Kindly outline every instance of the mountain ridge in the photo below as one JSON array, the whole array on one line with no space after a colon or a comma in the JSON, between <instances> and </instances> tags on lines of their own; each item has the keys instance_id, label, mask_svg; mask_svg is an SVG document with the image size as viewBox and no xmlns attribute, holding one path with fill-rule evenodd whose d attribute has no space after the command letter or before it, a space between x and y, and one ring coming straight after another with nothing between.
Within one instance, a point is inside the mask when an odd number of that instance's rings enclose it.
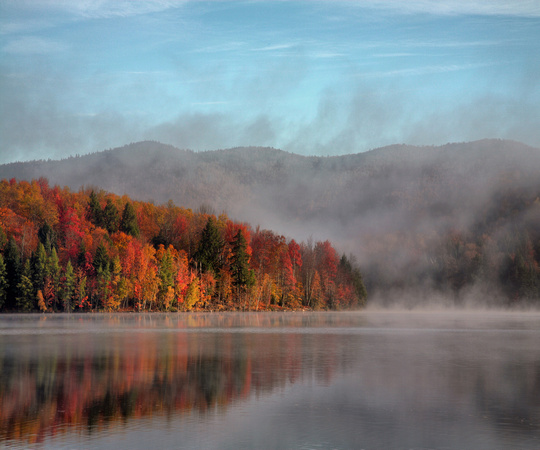
<instances>
[{"instance_id":1,"label":"mountain ridge","mask_svg":"<svg viewBox=\"0 0 540 450\"><path fill-rule=\"evenodd\" d=\"M333 240L342 251L354 253L365 270L368 285L401 286L404 277L419 283L426 278L425 272L439 271L451 263L437 259L453 232L459 235L464 248L468 245L484 256L497 259L502 250L493 245L507 235L524 233L532 239L535 262L540 258L540 204L540 150L515 141L486 139L478 141L431 146L392 145L362 153L334 156L304 156L269 147L240 147L202 152L195 152L152 141L145 141L106 151L54 161L14 163L0 166L0 178L30 179L44 177L52 184L69 186L72 190L94 188L128 195L132 198L164 204L169 200L180 206L196 209L201 207L217 213L225 210L229 216L303 240L310 237ZM429 275L430 284L437 285L435 276Z\"/></svg>"}]
</instances>

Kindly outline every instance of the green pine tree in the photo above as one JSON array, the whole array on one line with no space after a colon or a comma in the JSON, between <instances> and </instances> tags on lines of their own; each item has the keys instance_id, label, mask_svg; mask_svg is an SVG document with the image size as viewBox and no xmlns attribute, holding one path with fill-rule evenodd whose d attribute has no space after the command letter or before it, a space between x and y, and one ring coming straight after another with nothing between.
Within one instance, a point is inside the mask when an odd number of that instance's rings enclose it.
<instances>
[{"instance_id":1,"label":"green pine tree","mask_svg":"<svg viewBox=\"0 0 540 450\"><path fill-rule=\"evenodd\" d=\"M92 190L89 196L89 201L87 215L88 220L95 225L99 227L105 228L103 222L103 213L96 193Z\"/></svg>"},{"instance_id":2,"label":"green pine tree","mask_svg":"<svg viewBox=\"0 0 540 450\"><path fill-rule=\"evenodd\" d=\"M0 311L6 302L7 293L9 284L8 286L6 265L5 265L3 256L0 252Z\"/></svg>"},{"instance_id":3,"label":"green pine tree","mask_svg":"<svg viewBox=\"0 0 540 450\"><path fill-rule=\"evenodd\" d=\"M72 298L74 297L75 289L75 276L73 268L70 260L69 259L65 269L60 292L60 295L64 311L71 312L72 308Z\"/></svg>"},{"instance_id":4,"label":"green pine tree","mask_svg":"<svg viewBox=\"0 0 540 450\"><path fill-rule=\"evenodd\" d=\"M31 260L32 280L36 292L43 289L47 272L47 256L44 244L41 242L39 242L38 247L36 251L32 256Z\"/></svg>"},{"instance_id":5,"label":"green pine tree","mask_svg":"<svg viewBox=\"0 0 540 450\"><path fill-rule=\"evenodd\" d=\"M218 274L222 266L222 254L224 246L224 243L219 230L216 224L215 219L211 216L208 220L202 234L199 246L194 258L198 263L202 271L207 272L211 272L215 275Z\"/></svg>"},{"instance_id":6,"label":"green pine tree","mask_svg":"<svg viewBox=\"0 0 540 450\"><path fill-rule=\"evenodd\" d=\"M52 296L46 298L49 305L51 305L54 310L56 310L56 302L58 301L58 297L61 271L58 256L55 248L53 246L51 254L47 260L46 276L49 281L44 284L48 285L49 290L48 294Z\"/></svg>"},{"instance_id":7,"label":"green pine tree","mask_svg":"<svg viewBox=\"0 0 540 450\"><path fill-rule=\"evenodd\" d=\"M107 199L106 205L103 211L103 223L108 232L111 233L118 231L119 217L118 209L116 207L112 202L111 199Z\"/></svg>"},{"instance_id":8,"label":"green pine tree","mask_svg":"<svg viewBox=\"0 0 540 450\"><path fill-rule=\"evenodd\" d=\"M53 247L56 247L56 234L46 221L38 231L38 236L39 240L43 245L47 254L51 253Z\"/></svg>"},{"instance_id":9,"label":"green pine tree","mask_svg":"<svg viewBox=\"0 0 540 450\"><path fill-rule=\"evenodd\" d=\"M4 253L4 261L6 268L7 288L5 305L4 303L4 308L9 310L17 307L16 303L16 299L18 295L18 289L17 287L20 281L21 271L21 266L20 255L18 247L13 236L11 236L6 246Z\"/></svg>"},{"instance_id":10,"label":"green pine tree","mask_svg":"<svg viewBox=\"0 0 540 450\"><path fill-rule=\"evenodd\" d=\"M239 229L233 241L233 253L231 267L234 287L244 290L253 285L255 281L254 271L249 268L249 255L247 252L247 242L243 232Z\"/></svg>"},{"instance_id":11,"label":"green pine tree","mask_svg":"<svg viewBox=\"0 0 540 450\"><path fill-rule=\"evenodd\" d=\"M3 249L7 242L7 237L1 225L0 226L0 250Z\"/></svg>"},{"instance_id":12,"label":"green pine tree","mask_svg":"<svg viewBox=\"0 0 540 450\"><path fill-rule=\"evenodd\" d=\"M110 260L107 250L103 243L100 243L96 249L96 253L93 260L93 265L97 273L98 269L105 270L109 270Z\"/></svg>"},{"instance_id":13,"label":"green pine tree","mask_svg":"<svg viewBox=\"0 0 540 450\"><path fill-rule=\"evenodd\" d=\"M124 208L120 222L120 228L119 226L120 231L132 236L137 237L139 236L139 227L138 229L137 219L134 208L130 202L127 202Z\"/></svg>"},{"instance_id":14,"label":"green pine tree","mask_svg":"<svg viewBox=\"0 0 540 450\"><path fill-rule=\"evenodd\" d=\"M25 263L21 274L20 281L17 286L18 291L18 295L16 300L17 310L25 312L32 311L34 308L34 298L35 300L34 289L31 277L31 271L30 260L27 259Z\"/></svg>"}]
</instances>

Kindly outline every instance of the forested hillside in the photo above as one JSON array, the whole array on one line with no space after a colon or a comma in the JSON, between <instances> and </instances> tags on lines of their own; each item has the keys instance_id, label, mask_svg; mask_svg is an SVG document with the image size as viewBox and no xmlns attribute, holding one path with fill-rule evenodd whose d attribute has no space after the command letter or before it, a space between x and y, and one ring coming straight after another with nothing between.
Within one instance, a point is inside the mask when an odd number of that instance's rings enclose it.
<instances>
[{"instance_id":1,"label":"forested hillside","mask_svg":"<svg viewBox=\"0 0 540 450\"><path fill-rule=\"evenodd\" d=\"M157 203L173 202L194 209L218 213L224 210L231 216L300 240L331 240L340 251L351 252L357 257L371 300L406 299L407 306L424 297L432 301L437 293L449 304L459 304L471 298L502 304L527 304L540 297L540 150L515 142L496 139L434 147L392 146L357 154L331 157L306 157L268 148L242 148L196 153L153 142L143 142L104 152L58 161L38 161L0 166L0 177L30 180L44 176L52 183L78 190L81 186L101 188L139 200L153 200Z\"/></svg>"},{"instance_id":2,"label":"forested hillside","mask_svg":"<svg viewBox=\"0 0 540 450\"><path fill-rule=\"evenodd\" d=\"M224 213L218 216L179 207L170 202L161 206L146 202L133 201L128 197L89 189L73 192L68 188L50 187L45 178L31 181L0 180L0 311L110 311L125 310L150 311L205 310L334 309L357 308L365 305L366 293L359 270L349 258L339 255L329 241L299 243L267 229L252 229L249 224L231 221Z\"/></svg>"}]
</instances>

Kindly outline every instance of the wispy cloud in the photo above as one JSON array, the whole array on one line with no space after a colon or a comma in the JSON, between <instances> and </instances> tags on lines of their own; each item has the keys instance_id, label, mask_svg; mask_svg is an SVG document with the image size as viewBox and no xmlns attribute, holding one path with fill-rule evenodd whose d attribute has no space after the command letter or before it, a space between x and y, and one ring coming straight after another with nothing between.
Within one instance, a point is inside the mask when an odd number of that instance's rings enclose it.
<instances>
[{"instance_id":1,"label":"wispy cloud","mask_svg":"<svg viewBox=\"0 0 540 450\"><path fill-rule=\"evenodd\" d=\"M367 0L360 2L340 2L343 4L347 3L351 6L357 6L363 8L373 8L389 10L393 12L405 14L415 14L420 13L440 15L476 15L499 16L540 17L540 3L536 0L524 0L520 1L512 0L447 0L443 1L433 0L410 0L406 1L392 0Z\"/></svg>"},{"instance_id":2,"label":"wispy cloud","mask_svg":"<svg viewBox=\"0 0 540 450\"><path fill-rule=\"evenodd\" d=\"M221 43L217 45L206 46L204 47L198 48L191 50L195 53L216 53L225 52L236 51L243 48L246 44L241 41L226 41L228 42Z\"/></svg>"},{"instance_id":3,"label":"wispy cloud","mask_svg":"<svg viewBox=\"0 0 540 450\"><path fill-rule=\"evenodd\" d=\"M296 47L296 44L292 43L288 43L284 44L278 44L265 46L252 49L252 51L272 51L288 49Z\"/></svg>"},{"instance_id":4,"label":"wispy cloud","mask_svg":"<svg viewBox=\"0 0 540 450\"><path fill-rule=\"evenodd\" d=\"M453 72L465 70L469 70L494 65L492 64L482 64L479 63L475 64L458 64L436 65L425 66L382 71L357 73L357 76L365 78L387 77L392 76L416 76L433 74Z\"/></svg>"},{"instance_id":5,"label":"wispy cloud","mask_svg":"<svg viewBox=\"0 0 540 450\"><path fill-rule=\"evenodd\" d=\"M22 33L26 34L31 33L46 28L50 26L50 22L46 20L39 19L17 20L5 20L0 19L0 35L6 35L18 33Z\"/></svg>"},{"instance_id":6,"label":"wispy cloud","mask_svg":"<svg viewBox=\"0 0 540 450\"><path fill-rule=\"evenodd\" d=\"M321 51L319 52L315 52L310 54L311 57L318 59L334 58L338 58L346 56L346 54L345 53L333 52L327 51L329 52Z\"/></svg>"},{"instance_id":7,"label":"wispy cloud","mask_svg":"<svg viewBox=\"0 0 540 450\"><path fill-rule=\"evenodd\" d=\"M75 1L69 0L41 0L37 2L34 0L19 0L9 2L11 7L15 6L20 9L38 9L62 12L80 17L91 18L124 17L161 11L171 8L178 7L186 3L186 0L142 0L138 1L126 0L79 0Z\"/></svg>"},{"instance_id":8,"label":"wispy cloud","mask_svg":"<svg viewBox=\"0 0 540 450\"><path fill-rule=\"evenodd\" d=\"M46 54L60 52L67 50L70 47L65 43L39 37L31 36L27 36L11 40L1 48L5 52L15 54L24 54L28 55L35 54Z\"/></svg>"}]
</instances>

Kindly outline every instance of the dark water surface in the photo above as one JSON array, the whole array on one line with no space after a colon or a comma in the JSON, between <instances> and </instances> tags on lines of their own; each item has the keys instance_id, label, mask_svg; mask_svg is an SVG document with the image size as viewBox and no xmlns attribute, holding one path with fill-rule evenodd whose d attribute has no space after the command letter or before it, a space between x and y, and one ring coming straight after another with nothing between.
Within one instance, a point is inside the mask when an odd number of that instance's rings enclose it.
<instances>
[{"instance_id":1,"label":"dark water surface","mask_svg":"<svg viewBox=\"0 0 540 450\"><path fill-rule=\"evenodd\" d=\"M497 312L357 312L353 313L264 313L108 315L17 315L0 317L0 448L103 449L411 449L540 449L540 313Z\"/></svg>"}]
</instances>

